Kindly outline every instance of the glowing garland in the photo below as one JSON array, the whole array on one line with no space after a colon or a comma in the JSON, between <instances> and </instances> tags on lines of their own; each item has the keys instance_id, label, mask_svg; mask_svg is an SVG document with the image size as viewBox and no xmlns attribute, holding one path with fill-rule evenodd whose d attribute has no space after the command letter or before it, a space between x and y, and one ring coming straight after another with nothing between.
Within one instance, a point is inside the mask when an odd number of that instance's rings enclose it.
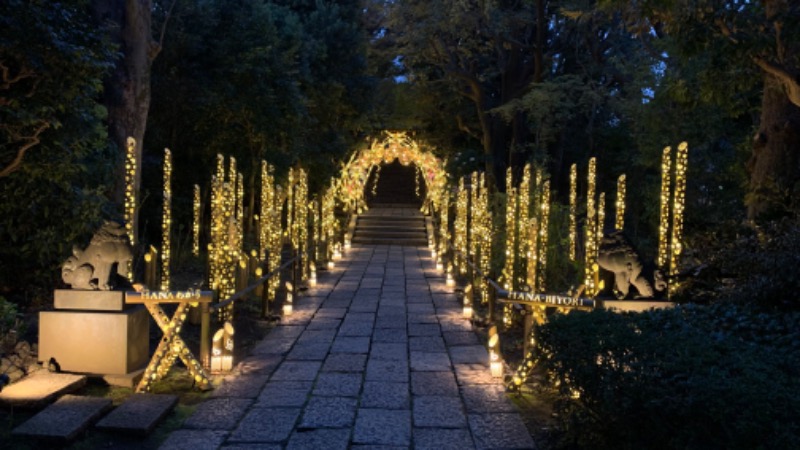
<instances>
[{"instance_id":1,"label":"glowing garland","mask_svg":"<svg viewBox=\"0 0 800 450\"><path fill-rule=\"evenodd\" d=\"M225 160L222 155L218 155L216 175L212 179L211 232L209 247L209 285L217 292L219 299L226 299L234 294L237 267L242 254L241 250L242 240L242 220L238 220L237 213L241 211L242 190L238 189L237 181L242 182L241 176L236 172L236 163L234 158L230 158L229 170L225 171ZM220 320L229 320L230 308L220 309Z\"/></svg>"},{"instance_id":2,"label":"glowing garland","mask_svg":"<svg viewBox=\"0 0 800 450\"><path fill-rule=\"evenodd\" d=\"M364 196L368 176L373 167L379 166L383 163L390 163L396 159L403 165L415 164L423 181L426 185L426 194L423 209L431 207L436 210L440 209L439 203L443 197L441 192L445 190L447 177L444 168L444 163L403 132L385 132L386 138L382 140L374 140L368 148L355 153L348 162L343 165L340 177L335 181L336 195L345 211L351 213L359 213L366 208ZM417 196L421 187L417 184Z\"/></svg>"},{"instance_id":3,"label":"glowing garland","mask_svg":"<svg viewBox=\"0 0 800 450\"><path fill-rule=\"evenodd\" d=\"M688 162L688 146L687 142L681 142L678 147L675 164L675 183L673 199L673 220L671 240L671 245L670 266L669 271L670 277L669 290L670 296L677 288L679 284L675 280L674 276L678 274L680 256L683 250L682 240L683 228L683 221L685 205L686 177Z\"/></svg>"},{"instance_id":4,"label":"glowing garland","mask_svg":"<svg viewBox=\"0 0 800 450\"><path fill-rule=\"evenodd\" d=\"M164 152L163 173L163 196L162 219L162 246L161 251L162 257L161 259L162 265L160 289L164 292L170 290L170 270L171 248L171 207L172 191L171 187L172 165L171 151L165 148Z\"/></svg>"},{"instance_id":5,"label":"glowing garland","mask_svg":"<svg viewBox=\"0 0 800 450\"><path fill-rule=\"evenodd\" d=\"M550 210L550 181L548 180L542 184L540 202L540 213L538 229L539 231L539 240L537 258L537 271L538 273L536 285L538 292L545 292L545 276L547 261L548 237Z\"/></svg>"},{"instance_id":6,"label":"glowing garland","mask_svg":"<svg viewBox=\"0 0 800 450\"><path fill-rule=\"evenodd\" d=\"M598 251L599 253L599 241L600 243L604 234L605 214L605 192L601 192L598 197L597 212L596 235L595 245L598 245Z\"/></svg>"},{"instance_id":7,"label":"glowing garland","mask_svg":"<svg viewBox=\"0 0 800 450\"><path fill-rule=\"evenodd\" d=\"M506 232L505 261L501 277L503 285L506 290L515 290L514 281L515 281L514 266L515 260L514 255L517 249L516 240L517 235L516 230L517 204L518 201L516 189L513 187L511 167L506 172L506 176L505 180L506 188L505 228ZM506 304L505 311L510 310L510 306Z\"/></svg>"},{"instance_id":8,"label":"glowing garland","mask_svg":"<svg viewBox=\"0 0 800 450\"><path fill-rule=\"evenodd\" d=\"M463 177L459 182L458 190L456 200L456 216L454 222L454 245L459 253L458 260L458 264L459 270L462 274L466 272L466 268L462 261L463 255L467 255L468 250L467 233L467 213L468 193L465 186L465 180Z\"/></svg>"},{"instance_id":9,"label":"glowing garland","mask_svg":"<svg viewBox=\"0 0 800 450\"><path fill-rule=\"evenodd\" d=\"M125 189L124 212L125 229L130 241L131 246L135 248L137 244L136 239L136 229L138 225L136 222L136 181L138 168L136 161L136 142L134 138L128 136L127 141L125 164ZM132 266L129 262L127 269L127 276L129 280L133 280Z\"/></svg>"},{"instance_id":10,"label":"glowing garland","mask_svg":"<svg viewBox=\"0 0 800 450\"><path fill-rule=\"evenodd\" d=\"M321 238L325 243L325 252L324 259L329 261L332 260L334 246L336 237L339 230L339 224L335 216L335 188L333 184L325 193L322 200L321 209L322 234Z\"/></svg>"},{"instance_id":11,"label":"glowing garland","mask_svg":"<svg viewBox=\"0 0 800 450\"><path fill-rule=\"evenodd\" d=\"M589 167L587 177L587 214L585 226L585 278L584 282L586 295L590 297L596 296L595 275L598 270L596 260L597 256L596 227L597 220L595 199L596 179L596 158L592 157L589 161Z\"/></svg>"},{"instance_id":12,"label":"glowing garland","mask_svg":"<svg viewBox=\"0 0 800 450\"><path fill-rule=\"evenodd\" d=\"M570 171L570 184L569 207L569 257L571 261L576 261L577 237L577 164L572 164Z\"/></svg>"},{"instance_id":13,"label":"glowing garland","mask_svg":"<svg viewBox=\"0 0 800 450\"><path fill-rule=\"evenodd\" d=\"M615 229L621 231L624 229L624 222L626 194L626 175L623 174L619 176L617 183L617 195L615 205L616 216Z\"/></svg>"},{"instance_id":14,"label":"glowing garland","mask_svg":"<svg viewBox=\"0 0 800 450\"><path fill-rule=\"evenodd\" d=\"M669 260L669 219L670 197L671 173L671 147L665 147L663 151L662 160L662 178L660 200L659 244L658 248L657 265L658 269L665 269Z\"/></svg>"},{"instance_id":15,"label":"glowing garland","mask_svg":"<svg viewBox=\"0 0 800 450\"><path fill-rule=\"evenodd\" d=\"M192 234L192 254L197 257L200 253L200 234L201 212L201 194L199 185L194 184L193 193L193 211Z\"/></svg>"}]
</instances>

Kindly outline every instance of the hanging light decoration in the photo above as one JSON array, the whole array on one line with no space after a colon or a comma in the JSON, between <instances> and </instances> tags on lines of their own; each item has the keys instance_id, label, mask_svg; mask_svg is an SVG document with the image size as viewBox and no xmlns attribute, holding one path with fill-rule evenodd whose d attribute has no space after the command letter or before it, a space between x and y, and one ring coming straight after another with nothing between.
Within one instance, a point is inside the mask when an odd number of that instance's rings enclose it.
<instances>
[{"instance_id":1,"label":"hanging light decoration","mask_svg":"<svg viewBox=\"0 0 800 450\"><path fill-rule=\"evenodd\" d=\"M624 224L626 193L626 175L623 174L619 176L617 183L617 194L615 206L616 214L615 229L621 232L624 228Z\"/></svg>"},{"instance_id":2,"label":"hanging light decoration","mask_svg":"<svg viewBox=\"0 0 800 450\"><path fill-rule=\"evenodd\" d=\"M195 184L193 191L193 211L192 234L192 253L195 257L199 257L200 247L200 233L201 211L201 194L199 185Z\"/></svg>"},{"instance_id":3,"label":"hanging light decoration","mask_svg":"<svg viewBox=\"0 0 800 450\"><path fill-rule=\"evenodd\" d=\"M597 266L596 261L597 256L596 227L597 222L595 197L596 181L596 158L592 157L589 161L589 166L587 178L587 214L585 228L585 278L584 282L586 295L592 297L596 294L596 287L595 283Z\"/></svg>"},{"instance_id":4,"label":"hanging light decoration","mask_svg":"<svg viewBox=\"0 0 800 450\"><path fill-rule=\"evenodd\" d=\"M657 263L658 269L666 270L669 260L669 220L670 198L671 172L671 147L665 147L663 151L662 160L662 177L660 201L659 243L658 248Z\"/></svg>"},{"instance_id":5,"label":"hanging light decoration","mask_svg":"<svg viewBox=\"0 0 800 450\"><path fill-rule=\"evenodd\" d=\"M674 277L678 274L680 261L680 256L683 250L682 240L683 228L683 222L685 206L686 178L688 162L688 142L681 142L678 147L675 164L675 184L673 198L673 219L671 241L671 245L670 266L669 271L670 277L669 292L671 296L679 286Z\"/></svg>"},{"instance_id":6,"label":"hanging light decoration","mask_svg":"<svg viewBox=\"0 0 800 450\"><path fill-rule=\"evenodd\" d=\"M536 286L539 292L545 292L545 277L547 262L547 254L549 235L550 199L550 181L546 180L542 185L540 201L540 213L538 230L539 232L539 240L537 256L537 277Z\"/></svg>"},{"instance_id":7,"label":"hanging light decoration","mask_svg":"<svg viewBox=\"0 0 800 450\"><path fill-rule=\"evenodd\" d=\"M569 257L571 261L576 261L577 257L577 164L572 164L570 171L570 184L569 207Z\"/></svg>"},{"instance_id":8,"label":"hanging light decoration","mask_svg":"<svg viewBox=\"0 0 800 450\"><path fill-rule=\"evenodd\" d=\"M164 151L163 174L163 194L162 217L162 245L161 252L162 256L161 260L162 264L160 289L164 291L170 290L170 280L171 276L170 271L171 249L171 205L172 191L171 187L172 165L171 151L166 147Z\"/></svg>"}]
</instances>

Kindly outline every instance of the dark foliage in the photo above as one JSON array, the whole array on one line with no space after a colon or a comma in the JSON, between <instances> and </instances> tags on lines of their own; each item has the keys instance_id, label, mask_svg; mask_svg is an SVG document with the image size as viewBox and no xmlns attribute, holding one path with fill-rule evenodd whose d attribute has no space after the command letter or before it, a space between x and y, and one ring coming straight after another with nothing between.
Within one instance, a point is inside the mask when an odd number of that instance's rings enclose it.
<instances>
[{"instance_id":1,"label":"dark foliage","mask_svg":"<svg viewBox=\"0 0 800 450\"><path fill-rule=\"evenodd\" d=\"M717 304L712 306L690 305L638 314L620 314L601 310L555 316L537 331L536 343L543 365L551 374L561 393L557 408L565 432L563 446L568 447L593 448L708 449L797 448L800 443L800 430L795 419L799 411L795 400L800 392L800 313L774 314L731 304Z\"/></svg>"}]
</instances>

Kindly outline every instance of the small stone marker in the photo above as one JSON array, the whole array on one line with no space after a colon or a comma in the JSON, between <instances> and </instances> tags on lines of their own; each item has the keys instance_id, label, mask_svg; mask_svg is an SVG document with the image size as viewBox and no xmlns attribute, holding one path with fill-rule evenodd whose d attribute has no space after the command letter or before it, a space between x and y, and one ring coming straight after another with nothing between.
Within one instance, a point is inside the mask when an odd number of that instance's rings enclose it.
<instances>
[{"instance_id":1,"label":"small stone marker","mask_svg":"<svg viewBox=\"0 0 800 450\"><path fill-rule=\"evenodd\" d=\"M66 395L40 412L36 415L13 430L12 434L16 435L63 441L71 441L106 412L112 406L112 400L103 398Z\"/></svg>"},{"instance_id":2,"label":"small stone marker","mask_svg":"<svg viewBox=\"0 0 800 450\"><path fill-rule=\"evenodd\" d=\"M134 394L113 411L101 420L96 426L99 429L142 435L147 435L170 413L177 403L178 397L174 395L158 394Z\"/></svg>"},{"instance_id":3,"label":"small stone marker","mask_svg":"<svg viewBox=\"0 0 800 450\"><path fill-rule=\"evenodd\" d=\"M41 408L50 403L57 397L67 393L75 392L86 384L86 376L82 375L53 373L42 370L34 374L4 388L0 394L0 405L34 409Z\"/></svg>"}]
</instances>

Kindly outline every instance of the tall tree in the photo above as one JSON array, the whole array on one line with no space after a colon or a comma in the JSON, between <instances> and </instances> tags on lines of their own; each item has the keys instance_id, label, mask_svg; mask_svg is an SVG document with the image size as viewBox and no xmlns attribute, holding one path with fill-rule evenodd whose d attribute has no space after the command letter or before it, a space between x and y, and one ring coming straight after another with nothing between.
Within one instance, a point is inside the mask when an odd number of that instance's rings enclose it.
<instances>
[{"instance_id":1,"label":"tall tree","mask_svg":"<svg viewBox=\"0 0 800 450\"><path fill-rule=\"evenodd\" d=\"M0 224L0 295L9 295L14 299L34 300L40 295L49 297L53 286L58 282L58 264L69 255L73 243L81 242L99 222L107 205L103 192L107 187L111 158L102 121L106 110L96 101L102 89L102 79L112 64L113 50L93 25L87 11L87 1L71 0L56 2L32 0L8 0L0 3L0 120Z\"/></svg>"},{"instance_id":2,"label":"tall tree","mask_svg":"<svg viewBox=\"0 0 800 450\"><path fill-rule=\"evenodd\" d=\"M398 51L412 81L431 85L447 83L460 95L469 100L474 108L472 118L459 116L453 118L463 132L471 135L479 141L485 156L487 172L493 180L502 180L508 165L519 167L530 157L525 112L515 113L508 121L494 114L493 110L523 96L534 84L543 81L547 72L546 66L549 13L547 0L537 0L532 2L478 1L453 2L449 1L411 1L397 2L393 13L395 17L388 28L399 45Z\"/></svg>"},{"instance_id":3,"label":"tall tree","mask_svg":"<svg viewBox=\"0 0 800 450\"><path fill-rule=\"evenodd\" d=\"M726 108L743 92L756 87L762 89L758 126L752 141L752 154L747 165L750 176L747 199L747 214L750 219L764 218L798 209L797 200L800 189L800 71L800 4L790 0L766 0L758 1L726 0L677 1L669 2L648 1L632 3L615 0L605 4L615 11L622 12L630 24L637 24L639 33L643 37L669 37L677 43L675 57L686 59L702 56L709 63L698 75L698 97L712 98Z\"/></svg>"},{"instance_id":4,"label":"tall tree","mask_svg":"<svg viewBox=\"0 0 800 450\"><path fill-rule=\"evenodd\" d=\"M151 88L150 84L152 63L161 50L167 20L164 21L159 40L154 39L152 27L152 13L154 8L152 0L92 0L92 10L96 21L108 34L112 42L118 46L120 56L113 70L105 82L104 102L108 112L107 119L110 137L120 150L124 151L128 137L133 137L136 141L135 159L137 167L142 168L142 149L151 99ZM113 199L120 205L124 204L125 197L125 160L121 156L115 175L116 182L112 194ZM138 210L134 215L134 236L138 236ZM134 182L137 192L141 184L141 169ZM172 0L170 8L176 3Z\"/></svg>"}]
</instances>

